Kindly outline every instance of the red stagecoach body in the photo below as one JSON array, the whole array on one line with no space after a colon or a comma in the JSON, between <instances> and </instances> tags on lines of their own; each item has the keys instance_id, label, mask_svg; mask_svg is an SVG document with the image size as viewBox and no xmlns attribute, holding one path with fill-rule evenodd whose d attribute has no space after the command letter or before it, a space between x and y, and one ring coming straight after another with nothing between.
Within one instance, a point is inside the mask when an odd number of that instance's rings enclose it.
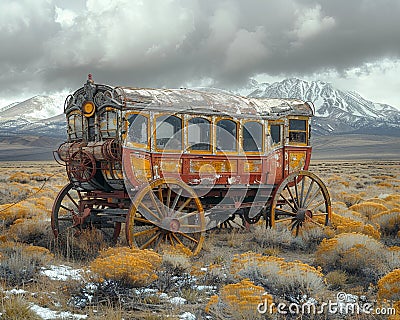
<instances>
[{"instance_id":1,"label":"red stagecoach body","mask_svg":"<svg viewBox=\"0 0 400 320\"><path fill-rule=\"evenodd\" d=\"M56 158L65 164L70 183L61 191L53 206L52 227L56 237L65 230L79 230L88 226L114 229L114 238L118 236L122 223L126 223L126 234L128 243L142 248L155 247L161 242L185 244L196 253L200 250L205 230L235 221L237 216L247 223L255 223L263 216L268 227L286 221L297 234L305 222L327 225L331 216L329 194L321 180L308 171L311 156L310 135L310 119L313 115L312 104L297 99L262 99L242 97L218 90L204 89L150 89L106 86L94 83L90 77L86 84L66 99L65 108L68 140L57 149Z\"/></svg>"}]
</instances>

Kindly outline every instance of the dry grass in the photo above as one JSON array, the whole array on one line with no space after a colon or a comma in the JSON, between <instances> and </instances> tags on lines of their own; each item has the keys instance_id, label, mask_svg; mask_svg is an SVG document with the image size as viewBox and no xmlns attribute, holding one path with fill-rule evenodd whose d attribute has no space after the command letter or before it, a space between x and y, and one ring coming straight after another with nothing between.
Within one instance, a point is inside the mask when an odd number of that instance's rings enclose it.
<instances>
[{"instance_id":1,"label":"dry grass","mask_svg":"<svg viewBox=\"0 0 400 320\"><path fill-rule=\"evenodd\" d=\"M338 290L356 294L365 294L372 300L384 295L382 287L392 289L383 279L400 265L400 220L400 169L397 162L362 161L354 162L313 162L309 170L320 176L329 188L333 202L334 217L331 228L306 228L297 239L286 228L266 229L262 223L251 226L251 230L222 230L208 233L201 253L195 257L183 254L177 250L166 250L161 254L163 262L156 270L158 279L143 289L155 291L128 291L117 286L115 281L107 280L94 291L93 303L88 303L81 311L93 319L128 319L134 314L137 319L179 319L179 315L185 312L192 312L199 319L207 316L204 310L210 298L214 295L220 297L211 314L215 318L224 318L224 308L228 305L222 300L224 288L246 277L251 277L255 284L283 301L305 292L311 296L319 291L328 296L334 296ZM74 264L77 268L88 267L99 255L99 251L109 246L102 233L97 230L87 230L77 238L72 234L56 243L49 227L49 221L52 203L59 191L67 182L64 169L53 163L0 163L0 214L1 228L0 241L17 243L18 248L30 245L38 245L48 248L56 257L52 264ZM71 296L83 296L88 293L85 282L73 280L59 282L37 274L38 267L48 262L34 261L13 251L1 250L1 265L12 269L8 278L3 274L3 289L19 288L23 283L12 279L24 279L24 288L36 294L10 299L3 299L3 313L7 302L13 300L23 309L23 304L29 301L61 311L74 311L71 301ZM242 264L240 271L234 272L235 256L251 250L270 262L259 265ZM161 297L161 292L171 297L179 296L186 299L186 303L178 306ZM28 264L35 266L29 276L24 277L17 272ZM214 289L198 290L195 286L209 286ZM324 247L326 243L335 244L335 249ZM322 272L316 268L319 263L323 268ZM24 200L10 208L13 202ZM358 235L346 236L354 232ZM303 264L294 260L302 260Z\"/></svg>"},{"instance_id":2,"label":"dry grass","mask_svg":"<svg viewBox=\"0 0 400 320\"><path fill-rule=\"evenodd\" d=\"M31 305L22 297L18 296L12 296L10 297L4 297L2 300L2 312L1 319L8 320L22 320L20 319L29 320L38 320L42 319L31 309Z\"/></svg>"}]
</instances>

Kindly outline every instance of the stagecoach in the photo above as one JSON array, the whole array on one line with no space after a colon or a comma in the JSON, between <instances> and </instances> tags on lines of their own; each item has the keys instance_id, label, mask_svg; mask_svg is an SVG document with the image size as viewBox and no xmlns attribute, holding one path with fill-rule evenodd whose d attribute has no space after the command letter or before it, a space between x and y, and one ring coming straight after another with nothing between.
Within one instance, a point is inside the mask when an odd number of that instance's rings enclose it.
<instances>
[{"instance_id":1,"label":"stagecoach","mask_svg":"<svg viewBox=\"0 0 400 320\"><path fill-rule=\"evenodd\" d=\"M87 83L66 99L64 107L67 124L67 140L54 153L56 160L65 166L69 182L59 193L53 205L51 223L55 237L59 238L69 233L77 235L86 228L111 229L113 240L117 239L124 224L127 242L131 246L157 249L164 244L185 246L195 254L200 251L206 231L218 227L262 223L269 228L283 223L297 235L307 224L322 226L328 225L331 218L331 204L328 191L320 178L308 171L311 155L310 136L311 132L310 119L313 115L313 107L311 103L293 99L263 99L242 97L225 91L205 88L191 89L160 89L117 87L95 83L90 74Z\"/></svg>"}]
</instances>

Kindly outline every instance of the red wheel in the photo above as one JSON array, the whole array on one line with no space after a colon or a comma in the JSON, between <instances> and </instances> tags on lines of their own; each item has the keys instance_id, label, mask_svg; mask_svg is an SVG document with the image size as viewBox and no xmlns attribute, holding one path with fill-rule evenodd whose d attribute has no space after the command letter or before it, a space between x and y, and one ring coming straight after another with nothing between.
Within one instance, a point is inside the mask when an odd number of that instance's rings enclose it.
<instances>
[{"instance_id":1,"label":"red wheel","mask_svg":"<svg viewBox=\"0 0 400 320\"><path fill-rule=\"evenodd\" d=\"M67 172L69 177L76 180L80 182L87 182L93 178L96 172L96 162L92 154L86 151L79 150L73 153L67 164Z\"/></svg>"},{"instance_id":2,"label":"red wheel","mask_svg":"<svg viewBox=\"0 0 400 320\"><path fill-rule=\"evenodd\" d=\"M121 161L122 159L122 147L119 141L115 139L107 141L106 145L105 143L107 154L112 160Z\"/></svg>"}]
</instances>

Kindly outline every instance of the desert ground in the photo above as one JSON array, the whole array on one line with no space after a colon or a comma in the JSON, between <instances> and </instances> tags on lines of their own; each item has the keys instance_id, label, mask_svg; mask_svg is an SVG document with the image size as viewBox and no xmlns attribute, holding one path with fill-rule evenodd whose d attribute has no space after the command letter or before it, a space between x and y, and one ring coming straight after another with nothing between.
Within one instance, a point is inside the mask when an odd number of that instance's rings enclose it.
<instances>
[{"instance_id":1,"label":"desert ground","mask_svg":"<svg viewBox=\"0 0 400 320\"><path fill-rule=\"evenodd\" d=\"M399 319L399 315L388 315L396 308L400 315L400 160L313 160L310 169L327 184L333 203L333 215L330 227L322 227L315 225L305 227L297 238L286 227L266 228L262 220L249 228L224 228L207 232L203 248L196 257L181 249L165 247L162 252L128 250L123 234L117 244L112 244L100 230L87 230L61 247L54 239L50 226L51 209L57 193L67 182L64 168L52 161L0 162L0 275L1 319L251 319ZM350 303L372 307L357 314L332 312L322 308L327 301ZM306 303L315 307L317 312L302 312L295 308ZM263 314L256 310L260 303L274 307ZM281 310L277 307L279 303L286 307Z\"/></svg>"}]
</instances>

